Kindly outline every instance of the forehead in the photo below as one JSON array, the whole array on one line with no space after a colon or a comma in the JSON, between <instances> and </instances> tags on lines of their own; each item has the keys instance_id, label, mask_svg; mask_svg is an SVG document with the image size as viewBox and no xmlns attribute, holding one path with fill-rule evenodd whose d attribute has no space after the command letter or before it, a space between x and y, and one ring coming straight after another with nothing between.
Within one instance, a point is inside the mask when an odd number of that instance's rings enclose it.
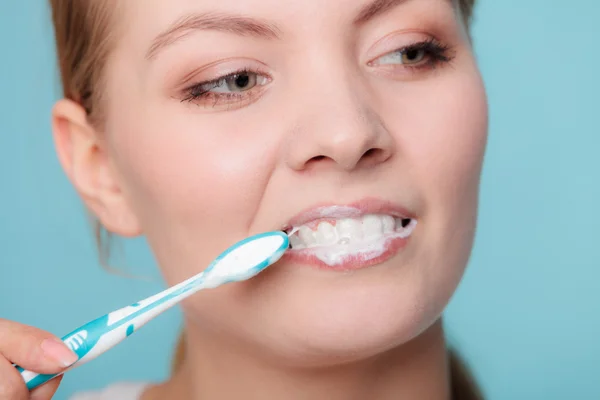
<instances>
[{"instance_id":1,"label":"forehead","mask_svg":"<svg viewBox=\"0 0 600 400\"><path fill-rule=\"evenodd\" d=\"M343 24L350 25L368 21L397 8L417 4L457 9L457 0L298 0L220 0L216 2L212 0L129 0L121 3L123 9L121 13L127 33L134 34L134 40L150 42L149 56L163 44L193 30L217 30L252 36L277 37L280 33L320 22L330 26Z\"/></svg>"},{"instance_id":2,"label":"forehead","mask_svg":"<svg viewBox=\"0 0 600 400\"><path fill-rule=\"evenodd\" d=\"M217 2L210 0L129 0L120 3L126 8L130 17L146 19L150 17L156 21L166 23L189 12L211 12L236 13L251 16L262 16L266 18L279 18L287 16L305 17L307 16L316 19L325 14L338 15L355 12L357 14L361 13L365 17L383 10L389 9L403 4L427 2L432 0L221 0ZM433 3L444 3L458 8L459 3L463 0L433 0Z\"/></svg>"}]
</instances>

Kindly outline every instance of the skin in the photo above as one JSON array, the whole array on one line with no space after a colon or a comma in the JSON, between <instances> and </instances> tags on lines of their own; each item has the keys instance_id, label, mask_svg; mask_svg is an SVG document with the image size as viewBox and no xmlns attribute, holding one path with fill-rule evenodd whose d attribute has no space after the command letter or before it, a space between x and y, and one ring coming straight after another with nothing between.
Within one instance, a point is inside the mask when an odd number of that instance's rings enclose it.
<instances>
[{"instance_id":1,"label":"skin","mask_svg":"<svg viewBox=\"0 0 600 400\"><path fill-rule=\"evenodd\" d=\"M25 369L46 374L55 374L61 371L65 365L73 363L77 358L58 338L47 332L11 321L0 319L0 398L14 400L44 400L52 398L62 379L62 375L35 389L29 393L20 374L11 363L15 363Z\"/></svg>"},{"instance_id":2,"label":"skin","mask_svg":"<svg viewBox=\"0 0 600 400\"><path fill-rule=\"evenodd\" d=\"M231 243L255 233L281 228L301 210L323 203L349 203L372 196L404 206L416 215L419 224L405 249L379 265L347 273L322 270L284 261L250 281L202 292L183 303L187 338L186 361L174 378L145 392L145 399L237 398L336 399L449 398L445 346L440 316L461 278L470 254L475 229L480 174L487 136L487 106L484 88L471 48L466 28L456 7L443 0L409 0L357 25L353 21L369 0L328 1L306 0L281 5L279 0L130 0L119 3L117 41L106 68L103 126L91 126L80 106L68 100L59 101L52 112L57 151L65 171L91 211L109 231L122 236L146 235L169 286L196 274ZM195 30L146 57L156 37L184 15L209 12L239 14L277 25L278 40L215 30ZM188 86L217 78L240 68L256 69L267 81L232 99L185 101ZM449 63L441 62L431 68L429 53L417 64L380 65L383 57L402 47L434 38L448 48Z\"/></svg>"}]
</instances>

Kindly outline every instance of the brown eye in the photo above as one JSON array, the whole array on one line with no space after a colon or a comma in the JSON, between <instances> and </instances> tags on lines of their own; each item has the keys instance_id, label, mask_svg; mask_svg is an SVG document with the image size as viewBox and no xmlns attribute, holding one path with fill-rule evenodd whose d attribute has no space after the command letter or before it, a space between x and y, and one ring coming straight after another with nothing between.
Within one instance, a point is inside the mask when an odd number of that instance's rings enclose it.
<instances>
[{"instance_id":1,"label":"brown eye","mask_svg":"<svg viewBox=\"0 0 600 400\"><path fill-rule=\"evenodd\" d=\"M384 54L373 61L369 64L376 66L386 65L397 69L402 69L415 71L437 66L441 64L450 62L454 57L452 50L449 46L444 44L434 38L430 38L424 41L414 43Z\"/></svg>"},{"instance_id":2,"label":"brown eye","mask_svg":"<svg viewBox=\"0 0 600 400\"><path fill-rule=\"evenodd\" d=\"M240 92L246 91L251 89L257 85L257 75L252 73L240 73L242 74L237 74L224 79L224 85L229 91Z\"/></svg>"},{"instance_id":3,"label":"brown eye","mask_svg":"<svg viewBox=\"0 0 600 400\"><path fill-rule=\"evenodd\" d=\"M407 49L405 50L398 50L387 54L381 57L377 60L377 64L381 65L390 64L412 65L420 63L427 59L428 54L426 49Z\"/></svg>"},{"instance_id":4,"label":"brown eye","mask_svg":"<svg viewBox=\"0 0 600 400\"><path fill-rule=\"evenodd\" d=\"M403 51L401 54L402 64L415 64L419 63L425 59L426 55L426 51L423 49L410 49L412 50Z\"/></svg>"},{"instance_id":5,"label":"brown eye","mask_svg":"<svg viewBox=\"0 0 600 400\"><path fill-rule=\"evenodd\" d=\"M268 82L268 78L253 72L241 72L221 78L211 84L207 85L206 91L214 93L222 93L243 92L248 91L254 88L258 85L263 85Z\"/></svg>"},{"instance_id":6,"label":"brown eye","mask_svg":"<svg viewBox=\"0 0 600 400\"><path fill-rule=\"evenodd\" d=\"M262 87L267 85L270 81L269 76L263 73L246 70L240 70L240 71L220 76L213 80L201 82L185 89L184 94L183 101L189 101L210 100L211 104L215 105L224 102L234 102L239 105L246 98L253 97L260 92Z\"/></svg>"}]
</instances>

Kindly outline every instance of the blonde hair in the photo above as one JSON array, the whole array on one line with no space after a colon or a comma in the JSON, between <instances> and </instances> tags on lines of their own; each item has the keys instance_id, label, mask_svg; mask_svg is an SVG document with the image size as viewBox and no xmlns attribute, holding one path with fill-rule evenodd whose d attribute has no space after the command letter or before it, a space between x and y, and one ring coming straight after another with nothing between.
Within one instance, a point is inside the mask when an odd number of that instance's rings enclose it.
<instances>
[{"instance_id":1,"label":"blonde hair","mask_svg":"<svg viewBox=\"0 0 600 400\"><path fill-rule=\"evenodd\" d=\"M112 48L116 30L114 15L117 3L113 0L50 0L55 37L57 55L59 64L64 97L80 103L87 113L89 122L97 126L102 124L104 116L102 112L104 69ZM483 397L470 373L455 351L450 349L449 354L453 400L482 400ZM104 265L108 261L110 249L110 235L100 224L95 223L95 232L101 261ZM173 356L172 367L174 372L183 362L185 351L185 338L181 335ZM463 19L470 25L475 0L458 0Z\"/></svg>"}]
</instances>

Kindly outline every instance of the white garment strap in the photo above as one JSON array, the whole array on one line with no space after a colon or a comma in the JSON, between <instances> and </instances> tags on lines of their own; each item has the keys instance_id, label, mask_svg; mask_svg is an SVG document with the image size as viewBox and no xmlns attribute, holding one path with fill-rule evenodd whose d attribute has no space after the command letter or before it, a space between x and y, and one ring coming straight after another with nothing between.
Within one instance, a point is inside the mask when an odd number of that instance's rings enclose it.
<instances>
[{"instance_id":1,"label":"white garment strap","mask_svg":"<svg viewBox=\"0 0 600 400\"><path fill-rule=\"evenodd\" d=\"M119 383L111 385L102 390L78 393L69 398L69 400L139 400L144 390L148 385L144 383L124 382L126 383Z\"/></svg>"}]
</instances>

